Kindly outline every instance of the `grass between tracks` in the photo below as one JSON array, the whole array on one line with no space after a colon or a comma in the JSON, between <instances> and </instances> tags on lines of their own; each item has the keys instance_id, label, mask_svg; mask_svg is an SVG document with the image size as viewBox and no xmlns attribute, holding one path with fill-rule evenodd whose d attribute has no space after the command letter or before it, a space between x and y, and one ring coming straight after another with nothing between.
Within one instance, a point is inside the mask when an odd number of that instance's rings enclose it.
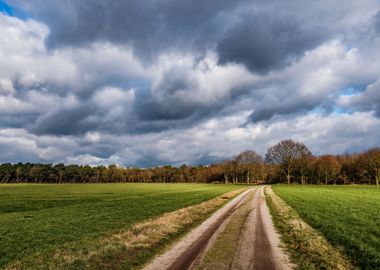
<instances>
[{"instance_id":1,"label":"grass between tracks","mask_svg":"<svg viewBox=\"0 0 380 270\"><path fill-rule=\"evenodd\" d=\"M233 261L241 241L245 239L241 239L242 232L246 223L247 217L250 213L251 209L250 205L254 192L251 192L245 202L226 220L226 224L217 232L218 234L214 240L211 247L205 253L202 258L202 260L199 264L196 269L203 270L215 270L213 269L224 270L233 269Z\"/></svg>"}]
</instances>

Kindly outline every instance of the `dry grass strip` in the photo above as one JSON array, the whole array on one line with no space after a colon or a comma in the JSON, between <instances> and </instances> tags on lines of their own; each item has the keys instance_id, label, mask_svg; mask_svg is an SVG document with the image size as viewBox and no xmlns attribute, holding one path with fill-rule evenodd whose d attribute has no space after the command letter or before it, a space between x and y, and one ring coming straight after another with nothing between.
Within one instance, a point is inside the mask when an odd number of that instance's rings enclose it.
<instances>
[{"instance_id":1,"label":"dry grass strip","mask_svg":"<svg viewBox=\"0 0 380 270\"><path fill-rule=\"evenodd\" d=\"M85 240L77 246L67 245L56 249L50 254L42 254L36 253L22 261L14 262L5 269L9 270L32 269L38 265L38 269L132 269L140 266L156 252L161 249L163 244L170 243L174 238L193 226L206 218L229 200L247 189L244 189L229 192L220 196L196 205L191 206L167 213L155 218L149 219L143 222L138 223L127 229L122 230L116 234L96 240Z\"/></svg>"},{"instance_id":2,"label":"dry grass strip","mask_svg":"<svg viewBox=\"0 0 380 270\"><path fill-rule=\"evenodd\" d=\"M347 258L343 255L341 251L334 247L317 231L311 227L301 219L296 211L289 206L268 187L265 191L269 208L273 217L275 225L279 230L286 245L291 255L292 261L298 265L297 269L316 269L337 270L356 269L349 262Z\"/></svg>"}]
</instances>

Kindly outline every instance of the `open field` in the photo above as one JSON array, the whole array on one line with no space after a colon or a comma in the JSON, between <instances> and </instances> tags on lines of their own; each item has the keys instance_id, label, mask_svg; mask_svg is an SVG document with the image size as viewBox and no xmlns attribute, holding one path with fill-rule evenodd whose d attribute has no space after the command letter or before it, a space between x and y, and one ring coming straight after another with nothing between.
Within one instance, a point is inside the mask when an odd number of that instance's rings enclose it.
<instances>
[{"instance_id":1,"label":"open field","mask_svg":"<svg viewBox=\"0 0 380 270\"><path fill-rule=\"evenodd\" d=\"M9 263L26 260L37 257L46 258L62 247L66 249L81 249L86 243L94 244L97 240L130 228L134 224L153 217L188 206L200 203L230 191L241 189L243 186L233 185L179 184L102 184L80 185L76 184L58 185L35 185L0 185L0 268L4 268ZM154 252L150 250L139 259L143 261ZM70 268L81 268L79 264Z\"/></svg>"},{"instance_id":2,"label":"open field","mask_svg":"<svg viewBox=\"0 0 380 270\"><path fill-rule=\"evenodd\" d=\"M353 264L361 269L378 269L380 262L380 189L373 186L297 186L273 185L273 191L280 196L283 200L297 211L301 218L314 228L323 234L333 245L342 249L345 254L349 257Z\"/></svg>"}]
</instances>

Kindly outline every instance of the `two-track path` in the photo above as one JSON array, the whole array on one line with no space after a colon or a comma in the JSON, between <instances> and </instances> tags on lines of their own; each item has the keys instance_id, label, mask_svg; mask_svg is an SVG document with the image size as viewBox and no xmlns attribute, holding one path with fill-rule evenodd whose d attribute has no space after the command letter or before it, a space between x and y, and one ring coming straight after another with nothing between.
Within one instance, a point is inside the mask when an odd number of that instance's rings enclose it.
<instances>
[{"instance_id":1,"label":"two-track path","mask_svg":"<svg viewBox=\"0 0 380 270\"><path fill-rule=\"evenodd\" d=\"M189 233L169 250L163 254L155 258L152 262L145 266L145 270L159 270L163 269L174 270L197 269L197 262L202 261L202 256L212 244L211 240L216 239L218 235L233 217L233 214L240 209L241 206L249 200L250 211L246 219L244 229L241 231L239 243L230 243L236 245L235 251L230 269L253 269L258 270L263 269L267 270L276 269L291 269L292 267L288 258L279 247L280 242L279 237L274 228L270 214L265 200L264 187L260 187L247 190L232 200L223 207L217 211L208 219Z\"/></svg>"}]
</instances>

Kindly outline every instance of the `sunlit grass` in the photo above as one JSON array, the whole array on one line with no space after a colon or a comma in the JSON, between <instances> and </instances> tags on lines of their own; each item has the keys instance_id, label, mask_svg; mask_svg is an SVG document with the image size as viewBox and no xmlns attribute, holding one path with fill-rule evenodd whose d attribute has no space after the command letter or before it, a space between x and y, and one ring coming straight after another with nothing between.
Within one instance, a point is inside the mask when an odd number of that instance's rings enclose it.
<instances>
[{"instance_id":1,"label":"sunlit grass","mask_svg":"<svg viewBox=\"0 0 380 270\"><path fill-rule=\"evenodd\" d=\"M303 219L314 228L321 232L333 245L341 247L351 260L353 264L363 269L378 269L380 265L380 189L373 186L296 186L274 185L273 190L277 194L287 203L296 210Z\"/></svg>"},{"instance_id":2,"label":"sunlit grass","mask_svg":"<svg viewBox=\"0 0 380 270\"><path fill-rule=\"evenodd\" d=\"M35 253L41 254L68 244L73 246L85 239L97 239L130 227L137 222L207 200L229 191L241 188L241 186L227 185L182 184L66 184L64 185L0 185L0 268L15 260L21 260Z\"/></svg>"}]
</instances>

